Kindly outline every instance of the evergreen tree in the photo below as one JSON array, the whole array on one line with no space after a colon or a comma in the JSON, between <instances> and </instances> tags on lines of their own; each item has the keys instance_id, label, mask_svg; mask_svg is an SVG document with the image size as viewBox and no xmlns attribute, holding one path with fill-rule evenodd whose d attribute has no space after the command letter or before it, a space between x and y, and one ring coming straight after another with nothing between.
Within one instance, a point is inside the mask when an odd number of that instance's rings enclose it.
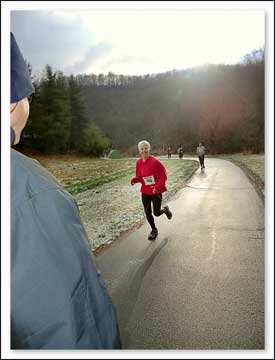
<instances>
[{"instance_id":1,"label":"evergreen tree","mask_svg":"<svg viewBox=\"0 0 275 360\"><path fill-rule=\"evenodd\" d=\"M44 135L46 131L46 123L43 106L42 107L41 90L41 86L42 82L36 81L33 83L35 90L34 99L31 105L29 118L28 119L27 124L24 130L21 143L23 148L30 150L39 151L43 151L44 149L43 147Z\"/></svg>"},{"instance_id":2,"label":"evergreen tree","mask_svg":"<svg viewBox=\"0 0 275 360\"><path fill-rule=\"evenodd\" d=\"M33 150L36 150L47 153L59 153L66 152L68 148L70 126L70 113L68 92L64 75L61 73L54 73L49 65L47 65L45 71L45 76L37 83L35 83L35 99L32 105L29 118L26 129L26 134L29 138L28 145L31 141Z\"/></svg>"},{"instance_id":3,"label":"evergreen tree","mask_svg":"<svg viewBox=\"0 0 275 360\"><path fill-rule=\"evenodd\" d=\"M107 137L103 135L102 131L92 122L88 127L86 130L85 135L82 142L80 147L80 151L87 155L100 156L109 148L111 143Z\"/></svg>"},{"instance_id":4,"label":"evergreen tree","mask_svg":"<svg viewBox=\"0 0 275 360\"><path fill-rule=\"evenodd\" d=\"M69 78L69 95L70 107L71 119L70 128L69 151L77 151L81 149L81 144L84 142L85 132L88 125L89 121L87 114L86 106L82 97L80 87L72 74Z\"/></svg>"}]
</instances>

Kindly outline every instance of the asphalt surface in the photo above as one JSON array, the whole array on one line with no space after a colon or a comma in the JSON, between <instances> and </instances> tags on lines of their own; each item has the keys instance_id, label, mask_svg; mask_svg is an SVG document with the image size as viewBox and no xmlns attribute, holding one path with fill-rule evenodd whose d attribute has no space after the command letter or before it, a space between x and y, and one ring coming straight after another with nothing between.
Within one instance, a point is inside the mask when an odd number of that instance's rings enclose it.
<instances>
[{"instance_id":1,"label":"asphalt surface","mask_svg":"<svg viewBox=\"0 0 275 360\"><path fill-rule=\"evenodd\" d=\"M146 221L140 228L131 231L113 243L113 245L96 258L97 265L104 279L117 310L123 346L126 349L264 349L264 204L245 174L235 165L228 161L205 158L205 171L198 170L187 185L168 204L174 216L170 221L164 215L155 219L159 232L158 238L153 242L146 240L150 229Z\"/></svg>"}]
</instances>

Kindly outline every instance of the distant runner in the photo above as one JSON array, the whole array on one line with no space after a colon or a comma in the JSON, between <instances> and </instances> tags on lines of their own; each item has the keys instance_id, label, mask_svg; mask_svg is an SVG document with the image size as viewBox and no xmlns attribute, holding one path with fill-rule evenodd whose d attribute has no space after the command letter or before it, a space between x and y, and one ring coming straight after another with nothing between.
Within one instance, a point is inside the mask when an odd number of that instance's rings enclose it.
<instances>
[{"instance_id":1,"label":"distant runner","mask_svg":"<svg viewBox=\"0 0 275 360\"><path fill-rule=\"evenodd\" d=\"M169 146L167 151L168 157L168 159L171 158L172 152L172 150L170 146Z\"/></svg>"},{"instance_id":2,"label":"distant runner","mask_svg":"<svg viewBox=\"0 0 275 360\"><path fill-rule=\"evenodd\" d=\"M201 170L205 168L204 163L204 158L206 150L206 148L201 144L203 143L199 143L199 146L197 148L197 154L199 158L201 169Z\"/></svg>"},{"instance_id":3,"label":"distant runner","mask_svg":"<svg viewBox=\"0 0 275 360\"><path fill-rule=\"evenodd\" d=\"M180 159L182 159L183 155L183 148L181 144L177 151Z\"/></svg>"},{"instance_id":4,"label":"distant runner","mask_svg":"<svg viewBox=\"0 0 275 360\"><path fill-rule=\"evenodd\" d=\"M158 235L158 231L156 227L152 213L151 202L153 205L153 213L157 217L165 213L168 219L172 219L172 213L167 205L161 209L162 197L163 192L167 191L165 184L167 177L166 169L159 160L150 154L150 143L144 140L138 143L138 147L141 158L136 163L136 176L131 181L131 185L133 185L140 182L142 185L140 190L142 194L142 201L147 219L152 229L152 230L148 237L148 240L155 240Z\"/></svg>"}]
</instances>

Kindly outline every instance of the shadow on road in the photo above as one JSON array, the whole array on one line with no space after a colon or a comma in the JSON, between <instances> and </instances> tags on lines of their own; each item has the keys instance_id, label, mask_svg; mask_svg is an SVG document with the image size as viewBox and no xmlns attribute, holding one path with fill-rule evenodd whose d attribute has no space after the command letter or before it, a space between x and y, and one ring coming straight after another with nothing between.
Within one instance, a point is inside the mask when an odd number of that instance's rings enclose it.
<instances>
[{"instance_id":1,"label":"shadow on road","mask_svg":"<svg viewBox=\"0 0 275 360\"><path fill-rule=\"evenodd\" d=\"M118 318L120 326L120 330L123 348L126 348L130 341L130 335L127 329L127 324L131 317L131 315L138 297L139 291L143 280L148 270L151 266L154 260L161 250L168 242L168 238L164 238L158 246L156 242L150 242L148 245L140 255L140 257L133 262L131 266L133 269L127 272L122 280L123 285L118 287L120 289L119 293L114 293L112 297L116 306Z\"/></svg>"},{"instance_id":2,"label":"shadow on road","mask_svg":"<svg viewBox=\"0 0 275 360\"><path fill-rule=\"evenodd\" d=\"M202 169L198 175L198 176L202 178L206 178L207 176L207 175L204 169Z\"/></svg>"}]
</instances>

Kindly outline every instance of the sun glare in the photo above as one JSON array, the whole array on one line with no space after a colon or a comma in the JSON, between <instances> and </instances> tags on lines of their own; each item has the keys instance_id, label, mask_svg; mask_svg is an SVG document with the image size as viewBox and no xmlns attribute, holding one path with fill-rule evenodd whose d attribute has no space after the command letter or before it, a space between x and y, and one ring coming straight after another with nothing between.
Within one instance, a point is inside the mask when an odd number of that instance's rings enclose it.
<instances>
[{"instance_id":1,"label":"sun glare","mask_svg":"<svg viewBox=\"0 0 275 360\"><path fill-rule=\"evenodd\" d=\"M86 11L68 11L51 11L47 13L63 26L80 27L85 33L85 39L79 39L80 49L88 49L77 52L75 48L72 52L78 54L77 64L72 57L70 64L64 64L64 67L79 68L78 64L85 64L84 72L90 71L97 73L117 72L127 74L153 73L198 66L208 63L216 64L220 63L229 64L238 62L247 53L264 45L264 11L258 11L162 11L147 11L143 10L131 11L90 10ZM109 49L95 58L88 64L85 58L91 49L103 46L108 43Z\"/></svg>"}]
</instances>

